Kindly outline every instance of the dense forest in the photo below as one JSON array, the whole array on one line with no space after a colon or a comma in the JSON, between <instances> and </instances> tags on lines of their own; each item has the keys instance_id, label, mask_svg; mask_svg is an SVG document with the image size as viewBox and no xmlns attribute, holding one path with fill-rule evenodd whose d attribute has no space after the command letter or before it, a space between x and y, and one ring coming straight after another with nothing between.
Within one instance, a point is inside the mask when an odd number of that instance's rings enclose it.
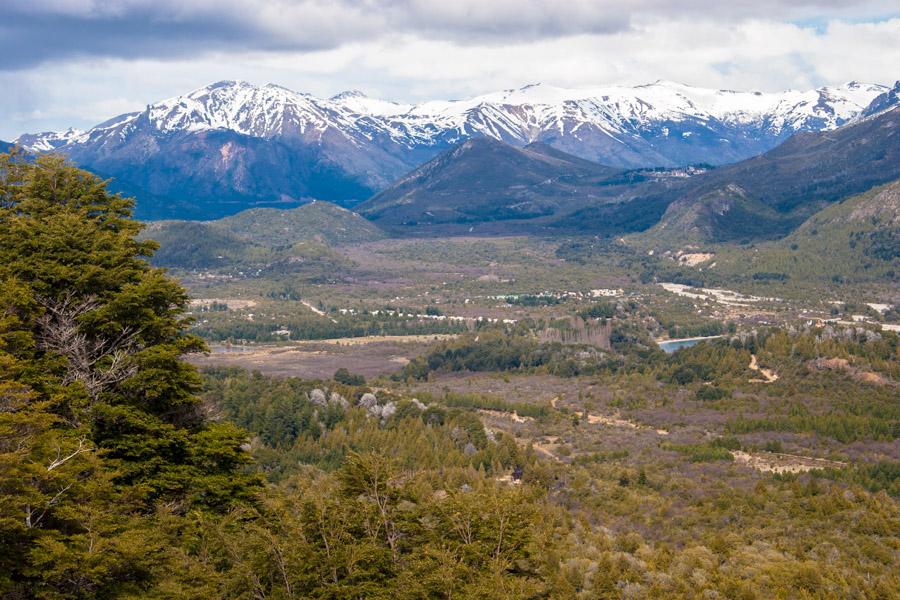
<instances>
[{"instance_id":1,"label":"dense forest","mask_svg":"<svg viewBox=\"0 0 900 600\"><path fill-rule=\"evenodd\" d=\"M900 435L895 386L865 384L831 368L849 364L855 377L898 378L898 336L864 330L841 333L766 329L666 355L639 328L615 320L608 351L544 342L523 326L482 329L439 344L406 367L394 382L369 382L344 370L330 380L276 379L238 369L213 369L200 374L183 357L205 347L185 315L189 297L179 284L147 261L157 244L141 238L130 200L108 192L103 181L52 156L28 162L15 155L0 156L0 598L560 598L893 598L899 586L898 464L887 460L726 485L719 478L738 453L764 443L774 453L781 441L738 437L761 431L812 433L841 443L894 444ZM621 406L643 408L651 391L661 402L721 412L725 435L709 435L697 442L667 439L633 452L601 438L581 437L591 416L557 404L505 399L485 393L423 388L436 373L489 373L500 385L508 375L526 373L558 377L563 386L583 375ZM779 366L780 378L763 397L746 391L752 357ZM517 427L539 426L556 432L555 453L491 423L512 416ZM585 318L616 318L615 310L600 304Z\"/></svg>"}]
</instances>

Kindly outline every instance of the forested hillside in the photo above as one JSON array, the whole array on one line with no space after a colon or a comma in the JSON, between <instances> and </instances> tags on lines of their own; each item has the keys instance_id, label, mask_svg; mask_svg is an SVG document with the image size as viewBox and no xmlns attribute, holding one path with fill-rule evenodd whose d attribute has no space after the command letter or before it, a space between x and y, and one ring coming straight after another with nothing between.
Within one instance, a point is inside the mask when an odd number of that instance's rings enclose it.
<instances>
[{"instance_id":1,"label":"forested hillside","mask_svg":"<svg viewBox=\"0 0 900 600\"><path fill-rule=\"evenodd\" d=\"M316 201L294 209L282 210L270 208L250 209L213 223L219 227L233 233L242 239L266 246L286 246L297 242L314 240L336 245L381 239L385 235L379 228L356 213L328 202Z\"/></svg>"},{"instance_id":2,"label":"forested hillside","mask_svg":"<svg viewBox=\"0 0 900 600\"><path fill-rule=\"evenodd\" d=\"M716 270L722 273L735 275L757 273L759 279L767 274L769 279L861 282L882 280L895 282L900 276L900 182L895 181L829 206L814 215L783 239L758 245L752 255L739 248L721 247Z\"/></svg>"},{"instance_id":3,"label":"forested hillside","mask_svg":"<svg viewBox=\"0 0 900 600\"><path fill-rule=\"evenodd\" d=\"M294 469L284 486L266 485L250 458L249 434L222 417L222 410L238 422L260 428L224 401L220 404L201 401L199 374L180 357L204 345L185 331L185 290L143 260L154 252L155 242L135 240L141 226L130 219L131 201L108 193L102 181L51 156L28 165L6 155L0 162L0 315L0 595L10 598L197 597L420 597L436 595L523 597L547 589L554 556L541 554L551 532L537 487L506 488L488 477L483 465L509 465L522 460L517 449L501 439L486 440L476 417L436 411L413 417L399 409L388 427L352 412L347 420L321 408L296 413L306 427L270 439L275 448L306 432L311 445L341 420L337 455L322 444L323 464L338 472ZM481 452L452 451L463 426ZM396 463L385 444L407 449L411 460ZM275 387L272 406L297 400ZM265 401L256 385L244 410ZM421 446L433 448L423 459Z\"/></svg>"},{"instance_id":4,"label":"forested hillside","mask_svg":"<svg viewBox=\"0 0 900 600\"><path fill-rule=\"evenodd\" d=\"M339 262L329 250L329 246L377 240L386 236L380 229L357 214L327 202L313 202L297 208L285 210L267 208L249 209L229 217L213 221L153 221L139 234L140 239L152 239L159 242L159 250L150 258L153 265L176 268L228 268L289 270L291 263L320 261L327 266L329 262Z\"/></svg>"},{"instance_id":5,"label":"forested hillside","mask_svg":"<svg viewBox=\"0 0 900 600\"><path fill-rule=\"evenodd\" d=\"M371 327L442 327L447 335L403 336L428 345L409 358L390 356L393 376L362 377L344 366L318 378L270 377L243 369L216 367L200 373L184 359L206 345L191 333L186 290L149 261L157 247L131 218L132 201L109 193L101 180L52 156L26 162L5 154L0 159L0 598L556 599L635 598L892 598L898 588L898 390L900 335L865 324L780 327L705 320L693 304L660 303L651 295L596 301L577 294L481 296L419 309L393 304L365 313L306 303L301 321L275 321L274 302L299 302L287 286L263 304L262 278L251 279L252 300L210 296L196 331L210 336L215 327L286 327L296 338L371 334ZM506 246L472 242L455 247L407 247L421 263L428 250L466 265L547 258L509 240ZM548 318L437 320L488 301ZM711 333L724 336L666 355L652 337L664 333ZM298 356L306 360L355 346L347 337ZM429 301L447 287L443 270L414 301ZM599 333L594 346L573 331L573 323ZM292 361L289 345L273 346Z\"/></svg>"}]
</instances>

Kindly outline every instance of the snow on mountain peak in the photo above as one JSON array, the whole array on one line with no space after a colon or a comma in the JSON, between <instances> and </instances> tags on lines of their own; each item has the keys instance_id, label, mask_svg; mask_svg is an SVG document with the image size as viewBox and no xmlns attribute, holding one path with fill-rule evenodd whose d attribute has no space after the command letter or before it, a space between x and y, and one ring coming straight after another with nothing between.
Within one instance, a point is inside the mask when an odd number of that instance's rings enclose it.
<instances>
[{"instance_id":1,"label":"snow on mountain peak","mask_svg":"<svg viewBox=\"0 0 900 600\"><path fill-rule=\"evenodd\" d=\"M353 98L367 98L366 94L358 90L347 90L334 95L329 100L338 101Z\"/></svg>"},{"instance_id":2,"label":"snow on mountain peak","mask_svg":"<svg viewBox=\"0 0 900 600\"><path fill-rule=\"evenodd\" d=\"M632 87L622 85L566 88L540 83L489 93L462 100L433 101L412 105L371 98L353 89L325 99L271 84L260 87L248 82L224 80L151 105L144 112L120 116L86 132L74 131L23 136L17 142L36 151L45 151L71 144L92 143L117 136L120 140L146 123L155 132L195 132L220 129L255 137L299 136L309 141L321 140L329 131L355 144L392 143L405 148L437 146L481 135L523 145L537 140L566 139L565 148L576 153L584 135L603 135L624 144L626 139L651 138L664 130L663 137L696 140L698 132L705 130L712 139L720 139L731 128L744 128L746 135L778 139L803 129L821 130L837 127L861 113L874 98L888 90L885 86L855 82L805 91L763 92L707 89L664 80ZM603 157L584 154L595 160Z\"/></svg>"},{"instance_id":3,"label":"snow on mountain peak","mask_svg":"<svg viewBox=\"0 0 900 600\"><path fill-rule=\"evenodd\" d=\"M242 81L222 81L149 106L146 112L150 122L159 131L199 131L213 129L224 129L256 137L267 138L293 131L304 132L311 129L322 130L333 124L328 112L328 102L272 84L261 87Z\"/></svg>"},{"instance_id":4,"label":"snow on mountain peak","mask_svg":"<svg viewBox=\"0 0 900 600\"><path fill-rule=\"evenodd\" d=\"M50 131L34 134L25 134L16 139L15 142L27 150L34 152L51 152L68 144L84 135L85 131L74 128L69 128L63 131L55 132Z\"/></svg>"}]
</instances>

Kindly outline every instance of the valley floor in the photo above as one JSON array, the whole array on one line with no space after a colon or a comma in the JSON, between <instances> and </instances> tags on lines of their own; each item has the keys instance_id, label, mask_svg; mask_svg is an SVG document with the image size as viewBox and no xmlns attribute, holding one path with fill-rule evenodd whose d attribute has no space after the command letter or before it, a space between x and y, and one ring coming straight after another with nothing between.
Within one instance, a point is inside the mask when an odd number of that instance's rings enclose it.
<instances>
[{"instance_id":1,"label":"valley floor","mask_svg":"<svg viewBox=\"0 0 900 600\"><path fill-rule=\"evenodd\" d=\"M219 387L245 369L276 378L264 386L339 389L353 403L372 393L378 412L388 405L408 419L413 405L454 416L449 432L457 451L474 459L502 442L508 458L479 463L480 472L500 486L538 490L568 524L569 559L614 573L614 585L634 585L635 597L694 597L706 588L726 597L842 597L835 581L867 571L880 573L879 583L857 597L872 598L893 585L900 548L898 501L900 357L894 326L895 289L889 286L717 279L692 285L667 281L704 277L702 262L681 264L676 257L651 258L620 249L582 257L568 254L563 243L525 238L455 238L435 240L386 240L334 248L334 269L246 275L181 272L195 298L195 330L209 340L212 352L190 357L212 380L211 401L221 401ZM434 459L429 433L404 431L424 446L411 453L407 443L387 444L406 422L387 419L322 426L321 438L298 436L291 446L267 446L268 417L241 422L257 435L254 448L273 481L297 470L297 461L331 469L333 456L365 448L394 457L409 468ZM581 598L599 597L589 590L607 589L573 562L568 566ZM366 379L351 391L337 385L339 368ZM696 342L667 355L656 346L669 340ZM268 396L250 394L233 414L241 414ZM576 342L595 326L589 345ZM746 584L725 584L736 573Z\"/></svg>"}]
</instances>

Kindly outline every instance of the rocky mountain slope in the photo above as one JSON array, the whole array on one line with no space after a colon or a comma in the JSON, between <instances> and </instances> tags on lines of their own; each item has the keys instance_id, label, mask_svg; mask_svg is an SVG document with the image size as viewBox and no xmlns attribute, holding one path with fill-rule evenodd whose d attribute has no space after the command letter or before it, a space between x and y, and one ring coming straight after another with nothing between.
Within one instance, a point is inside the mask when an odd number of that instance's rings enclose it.
<instances>
[{"instance_id":1,"label":"rocky mountain slope","mask_svg":"<svg viewBox=\"0 0 900 600\"><path fill-rule=\"evenodd\" d=\"M874 186L900 178L900 105L832 131L816 133L798 133L776 148L760 156L714 170L694 179L669 206L661 221L644 235L649 244L673 246L687 243L752 240L784 236L818 210L839 199L868 190Z\"/></svg>"},{"instance_id":2,"label":"rocky mountain slope","mask_svg":"<svg viewBox=\"0 0 900 600\"><path fill-rule=\"evenodd\" d=\"M900 179L830 205L815 214L784 238L759 244L751 251L735 247L722 249L716 254L714 272L753 275L758 280L781 281L803 279L816 279L822 281L850 281L861 282L875 280L900 281Z\"/></svg>"},{"instance_id":3,"label":"rocky mountain slope","mask_svg":"<svg viewBox=\"0 0 900 600\"><path fill-rule=\"evenodd\" d=\"M556 213L569 204L591 202L601 197L603 190L598 184L622 172L618 169L602 166L567 154L540 143L518 148L491 138L474 138L444 153L400 179L389 188L357 207L361 214L379 223L391 225L426 225L444 223L472 223L516 219L531 219Z\"/></svg>"},{"instance_id":4,"label":"rocky mountain slope","mask_svg":"<svg viewBox=\"0 0 900 600\"><path fill-rule=\"evenodd\" d=\"M900 104L900 81L897 81L894 86L873 99L869 105L854 119L859 120L877 115L894 107Z\"/></svg>"}]
</instances>

